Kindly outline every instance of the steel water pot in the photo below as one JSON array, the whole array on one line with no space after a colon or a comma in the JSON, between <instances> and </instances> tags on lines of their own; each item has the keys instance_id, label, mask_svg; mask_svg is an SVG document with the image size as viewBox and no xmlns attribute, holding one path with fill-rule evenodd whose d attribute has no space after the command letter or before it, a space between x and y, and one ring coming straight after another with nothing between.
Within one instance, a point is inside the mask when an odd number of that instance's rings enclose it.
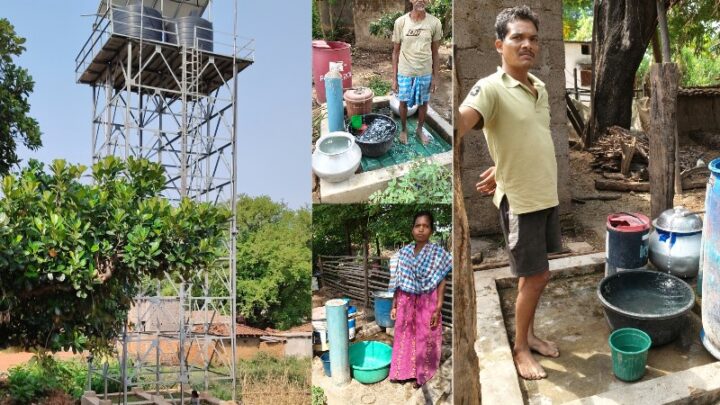
<instances>
[{"instance_id":1,"label":"steel water pot","mask_svg":"<svg viewBox=\"0 0 720 405\"><path fill-rule=\"evenodd\" d=\"M653 221L654 231L650 234L649 259L655 267L662 271L667 272L679 277L688 278L694 277L698 274L702 235L702 219L696 214L683 207L677 207L665 211Z\"/></svg>"}]
</instances>

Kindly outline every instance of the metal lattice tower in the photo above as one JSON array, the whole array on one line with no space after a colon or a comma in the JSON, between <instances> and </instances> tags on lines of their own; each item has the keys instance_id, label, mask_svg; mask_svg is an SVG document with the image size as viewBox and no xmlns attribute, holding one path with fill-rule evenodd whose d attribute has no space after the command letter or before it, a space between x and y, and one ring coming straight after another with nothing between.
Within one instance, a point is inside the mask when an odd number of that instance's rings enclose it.
<instances>
[{"instance_id":1,"label":"metal lattice tower","mask_svg":"<svg viewBox=\"0 0 720 405\"><path fill-rule=\"evenodd\" d=\"M93 26L93 31L76 58L77 82L91 85L93 97L92 128L92 163L108 156L141 157L160 163L165 168L167 179L164 195L174 202L186 197L199 201L231 205L232 213L226 245L229 255L221 259L216 269L204 271L187 280L178 280L166 273L165 279L143 286L118 344L119 370L114 374L105 366L95 370L107 380L115 380L122 388L123 404L135 388L171 399L186 399L190 388L199 386L205 390L215 383L232 383L233 400L235 395L236 311L235 261L236 197L236 127L237 74L253 63L253 41L237 37L237 0L234 5L233 33L225 33L196 26L191 34L192 42L182 42L176 18L203 15L212 9L212 0L143 0L142 5L162 13L162 19L149 14L142 7L128 8L129 0L101 0Z\"/></svg>"}]
</instances>

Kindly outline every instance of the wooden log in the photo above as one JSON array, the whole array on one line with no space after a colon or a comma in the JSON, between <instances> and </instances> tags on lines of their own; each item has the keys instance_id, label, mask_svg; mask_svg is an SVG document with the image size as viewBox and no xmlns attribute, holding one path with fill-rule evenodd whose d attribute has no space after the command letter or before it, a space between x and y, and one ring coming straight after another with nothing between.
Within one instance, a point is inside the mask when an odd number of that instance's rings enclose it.
<instances>
[{"instance_id":1,"label":"wooden log","mask_svg":"<svg viewBox=\"0 0 720 405\"><path fill-rule=\"evenodd\" d=\"M677 134L676 103L679 78L679 71L677 65L669 63L653 64L650 69L652 93L650 110L651 124L651 130L649 135L650 155L649 169L651 189L651 217L656 218L664 211L673 207L674 189L675 155L675 146Z\"/></svg>"},{"instance_id":2,"label":"wooden log","mask_svg":"<svg viewBox=\"0 0 720 405\"><path fill-rule=\"evenodd\" d=\"M608 201L617 200L621 198L621 194L613 193L611 194L600 194L584 196L576 196L572 198L575 201L582 202L595 200L604 201Z\"/></svg>"},{"instance_id":3,"label":"wooden log","mask_svg":"<svg viewBox=\"0 0 720 405\"><path fill-rule=\"evenodd\" d=\"M650 191L650 183L646 182L639 182L621 181L605 179L595 179L595 187L597 190L612 191L618 191L627 192L631 191L638 192L646 192Z\"/></svg>"},{"instance_id":4,"label":"wooden log","mask_svg":"<svg viewBox=\"0 0 720 405\"><path fill-rule=\"evenodd\" d=\"M480 365L475 346L477 335L477 311L474 278L470 255L470 234L462 187L463 181L463 153L466 144L458 132L456 119L454 124L453 147L453 266L454 276L458 281L454 287L453 324L452 336L453 376L453 395L455 404L472 405L479 405L481 401ZM454 91L453 110L455 117L459 117L459 94L467 92L460 88L458 78L460 74L461 66L456 65L453 71L453 88L459 91Z\"/></svg>"},{"instance_id":5,"label":"wooden log","mask_svg":"<svg viewBox=\"0 0 720 405\"><path fill-rule=\"evenodd\" d=\"M624 177L628 177L630 169L630 164L632 160L635 153L636 147L637 139L633 137L629 143L622 143L622 157L621 161L620 172Z\"/></svg>"},{"instance_id":6,"label":"wooden log","mask_svg":"<svg viewBox=\"0 0 720 405\"><path fill-rule=\"evenodd\" d=\"M615 173L603 172L603 178L614 180L624 180L626 176L621 173Z\"/></svg>"}]
</instances>

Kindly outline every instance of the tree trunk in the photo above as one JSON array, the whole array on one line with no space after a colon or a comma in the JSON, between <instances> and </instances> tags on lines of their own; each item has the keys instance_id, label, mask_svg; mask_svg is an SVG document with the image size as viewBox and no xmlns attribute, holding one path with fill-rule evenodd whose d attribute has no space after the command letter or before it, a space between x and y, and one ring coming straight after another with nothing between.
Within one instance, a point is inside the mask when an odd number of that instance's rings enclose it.
<instances>
[{"instance_id":1,"label":"tree trunk","mask_svg":"<svg viewBox=\"0 0 720 405\"><path fill-rule=\"evenodd\" d=\"M669 63L653 64L650 71L652 91L650 112L651 116L651 130L649 136L650 159L648 168L650 177L651 191L651 212L652 218L656 218L665 210L673 207L677 129L676 108L678 85L680 73L676 64Z\"/></svg>"},{"instance_id":2,"label":"tree trunk","mask_svg":"<svg viewBox=\"0 0 720 405\"><path fill-rule=\"evenodd\" d=\"M583 136L585 147L590 147L611 126L616 125L626 128L630 128L632 113L632 104L635 75L657 26L657 12L655 0L608 0L596 4L593 57L595 69L593 80L594 93L592 97L591 115Z\"/></svg>"},{"instance_id":3,"label":"tree trunk","mask_svg":"<svg viewBox=\"0 0 720 405\"><path fill-rule=\"evenodd\" d=\"M474 284L474 276L470 256L470 244L469 227L464 202L462 187L463 182L462 173L463 142L459 141L455 132L453 150L453 273L453 340L452 344L453 362L453 404L472 405L481 404L480 389L479 360L474 347L476 339L476 300ZM457 109L459 105L459 92L455 91L454 96L455 116L459 116ZM456 66L453 77L453 88L459 88L457 79L458 73Z\"/></svg>"}]
</instances>

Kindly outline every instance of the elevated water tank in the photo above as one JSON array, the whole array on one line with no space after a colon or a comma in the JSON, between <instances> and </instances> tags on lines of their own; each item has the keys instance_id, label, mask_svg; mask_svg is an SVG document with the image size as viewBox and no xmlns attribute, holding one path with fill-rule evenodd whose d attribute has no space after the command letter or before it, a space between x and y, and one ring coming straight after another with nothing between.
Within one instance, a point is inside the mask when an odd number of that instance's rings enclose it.
<instances>
[{"instance_id":1,"label":"elevated water tank","mask_svg":"<svg viewBox=\"0 0 720 405\"><path fill-rule=\"evenodd\" d=\"M140 38L148 40L162 41L163 37L163 24L161 12L150 7L145 7L140 4L132 4L127 6L112 7L113 33L127 36Z\"/></svg>"},{"instance_id":2,"label":"elevated water tank","mask_svg":"<svg viewBox=\"0 0 720 405\"><path fill-rule=\"evenodd\" d=\"M165 41L177 45L189 47L196 47L195 40L197 36L197 48L211 53L213 50L213 23L201 17L193 16L187 16L178 18L171 22L167 22L165 25L166 36Z\"/></svg>"}]
</instances>

